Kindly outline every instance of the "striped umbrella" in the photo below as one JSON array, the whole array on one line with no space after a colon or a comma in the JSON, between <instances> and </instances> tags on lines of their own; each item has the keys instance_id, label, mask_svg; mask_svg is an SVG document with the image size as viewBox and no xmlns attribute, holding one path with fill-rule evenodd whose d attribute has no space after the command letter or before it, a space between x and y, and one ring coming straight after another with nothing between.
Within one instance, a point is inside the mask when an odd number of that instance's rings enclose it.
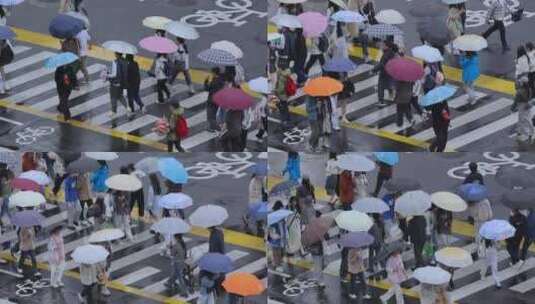
<instances>
[{"instance_id":1,"label":"striped umbrella","mask_svg":"<svg viewBox=\"0 0 535 304\"><path fill-rule=\"evenodd\" d=\"M212 48L202 51L196 56L202 61L209 64L219 65L226 66L233 66L238 64L237 58L227 51L222 50L218 49L210 49Z\"/></svg>"}]
</instances>

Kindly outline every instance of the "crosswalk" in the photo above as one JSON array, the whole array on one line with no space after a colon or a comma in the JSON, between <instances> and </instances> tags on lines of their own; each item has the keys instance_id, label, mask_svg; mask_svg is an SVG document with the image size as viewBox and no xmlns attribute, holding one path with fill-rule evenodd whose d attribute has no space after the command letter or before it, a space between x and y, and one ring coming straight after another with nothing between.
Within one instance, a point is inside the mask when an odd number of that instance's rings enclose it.
<instances>
[{"instance_id":1,"label":"crosswalk","mask_svg":"<svg viewBox=\"0 0 535 304\"><path fill-rule=\"evenodd\" d=\"M109 83L100 78L100 72L106 68L106 62L89 58L87 67L91 80L90 84L72 92L69 101L73 118L82 120L92 125L108 128L138 136L151 141L162 142L166 140L165 136L161 136L152 130L156 121L162 117L168 110L168 104L158 104L155 86L156 80L142 73L140 92L142 100L146 106L146 113L139 113L129 116L126 109L119 104L117 117L112 117L108 87ZM7 101L14 104L23 104L35 110L53 113L57 113L59 102L53 77L54 71L43 67L44 60L56 54L58 50L46 49L21 44L14 47L15 60L4 67L12 94L3 97ZM184 108L186 117L190 131L188 136L183 143L183 147L189 150L206 151L208 146L218 141L218 134L206 131L207 127L205 104L207 97L207 92L203 92L201 87L197 88L199 92L190 97L188 87L183 83L178 81L169 88L173 95L172 100L179 101ZM255 135L257 130L252 130L247 138L247 151L266 151L266 146L265 138L259 140Z\"/></svg>"}]
</instances>

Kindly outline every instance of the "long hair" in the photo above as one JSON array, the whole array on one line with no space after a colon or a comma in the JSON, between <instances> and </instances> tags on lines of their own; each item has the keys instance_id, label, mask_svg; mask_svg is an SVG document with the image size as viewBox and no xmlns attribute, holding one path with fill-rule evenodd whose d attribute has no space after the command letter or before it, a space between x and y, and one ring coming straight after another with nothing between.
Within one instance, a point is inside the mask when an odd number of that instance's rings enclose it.
<instances>
[{"instance_id":1,"label":"long hair","mask_svg":"<svg viewBox=\"0 0 535 304\"><path fill-rule=\"evenodd\" d=\"M162 193L160 184L159 179L156 173L153 173L149 174L149 180L153 189L155 195L159 195Z\"/></svg>"}]
</instances>

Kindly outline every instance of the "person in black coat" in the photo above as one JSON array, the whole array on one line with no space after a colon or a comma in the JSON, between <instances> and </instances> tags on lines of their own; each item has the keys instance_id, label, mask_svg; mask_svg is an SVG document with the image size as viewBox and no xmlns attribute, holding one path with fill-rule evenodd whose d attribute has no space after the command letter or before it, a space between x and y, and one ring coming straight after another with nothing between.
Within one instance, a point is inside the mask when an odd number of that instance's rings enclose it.
<instances>
[{"instance_id":1,"label":"person in black coat","mask_svg":"<svg viewBox=\"0 0 535 304\"><path fill-rule=\"evenodd\" d=\"M296 34L295 45L295 55L294 62L293 71L297 76L297 81L298 85L303 85L306 79L305 70L305 66L307 55L307 51L306 40L303 34L303 29L299 28L295 30Z\"/></svg>"},{"instance_id":2,"label":"person in black coat","mask_svg":"<svg viewBox=\"0 0 535 304\"><path fill-rule=\"evenodd\" d=\"M385 68L387 63L397 55L398 49L396 45L392 42L388 40L384 42L383 49L383 54L378 64L374 67L373 72L379 74L378 81L378 105L382 107L387 105L384 99L384 92L387 88L392 94L392 79L387 73Z\"/></svg>"},{"instance_id":3,"label":"person in black coat","mask_svg":"<svg viewBox=\"0 0 535 304\"><path fill-rule=\"evenodd\" d=\"M408 226L407 228L410 241L413 244L416 263L416 267L424 266L424 263L422 253L423 249L426 239L426 228L427 224L426 220L424 216L419 215L414 217L408 222Z\"/></svg>"},{"instance_id":4,"label":"person in black coat","mask_svg":"<svg viewBox=\"0 0 535 304\"><path fill-rule=\"evenodd\" d=\"M226 132L222 135L221 140L222 145L225 152L240 152L242 149L241 135L242 131L242 123L244 115L242 110L228 110L225 115Z\"/></svg>"},{"instance_id":5,"label":"person in black coat","mask_svg":"<svg viewBox=\"0 0 535 304\"><path fill-rule=\"evenodd\" d=\"M213 252L218 253L225 254L224 234L223 231L215 226L209 228L210 233L209 238L209 252Z\"/></svg>"},{"instance_id":6,"label":"person in black coat","mask_svg":"<svg viewBox=\"0 0 535 304\"><path fill-rule=\"evenodd\" d=\"M477 163L473 162L470 162L469 166L470 172L470 174L466 176L465 181L464 179L463 184L473 183L475 182L479 182L479 184L484 185L483 175L482 174L478 172L478 167Z\"/></svg>"},{"instance_id":7,"label":"person in black coat","mask_svg":"<svg viewBox=\"0 0 535 304\"><path fill-rule=\"evenodd\" d=\"M516 230L514 235L510 238L506 239L506 247L511 259L512 264L518 263L520 259L520 247L523 238L526 243L526 237L525 239L526 231L527 220L526 216L521 213L518 209L513 209L509 218L509 222Z\"/></svg>"},{"instance_id":8,"label":"person in black coat","mask_svg":"<svg viewBox=\"0 0 535 304\"><path fill-rule=\"evenodd\" d=\"M127 92L128 102L130 107L133 113L135 110L134 105L134 101L139 107L140 112L144 112L144 105L139 95L140 85L141 80L139 67L138 63L134 60L134 56L130 54L127 54L125 59L127 64Z\"/></svg>"},{"instance_id":9,"label":"person in black coat","mask_svg":"<svg viewBox=\"0 0 535 304\"><path fill-rule=\"evenodd\" d=\"M212 68L213 75L211 79L207 78L205 81L204 86L205 89L208 93L207 106L206 111L207 109L207 118L209 125L208 131L212 132L216 132L219 128L216 120L216 116L218 107L213 101L213 95L225 86L225 77L222 73L219 67Z\"/></svg>"},{"instance_id":10,"label":"person in black coat","mask_svg":"<svg viewBox=\"0 0 535 304\"><path fill-rule=\"evenodd\" d=\"M76 78L72 69L69 65L56 67L55 76L56 87L58 94L59 100L59 104L57 107L58 111L64 115L64 119L67 121L71 119L71 115L68 104L69 98L73 88L73 79Z\"/></svg>"},{"instance_id":11,"label":"person in black coat","mask_svg":"<svg viewBox=\"0 0 535 304\"><path fill-rule=\"evenodd\" d=\"M436 137L431 144L429 148L431 152L443 152L446 148L448 137L448 131L450 123L450 111L446 101L431 106L432 118L432 123L434 132Z\"/></svg>"}]
</instances>

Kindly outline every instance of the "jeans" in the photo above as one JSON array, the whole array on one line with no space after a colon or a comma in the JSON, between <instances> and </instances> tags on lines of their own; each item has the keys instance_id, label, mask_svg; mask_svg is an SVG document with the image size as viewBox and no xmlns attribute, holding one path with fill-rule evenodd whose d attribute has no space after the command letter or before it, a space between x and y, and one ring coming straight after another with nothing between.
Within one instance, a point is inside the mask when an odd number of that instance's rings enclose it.
<instances>
[{"instance_id":1,"label":"jeans","mask_svg":"<svg viewBox=\"0 0 535 304\"><path fill-rule=\"evenodd\" d=\"M157 82L157 87L158 101L159 103L163 103L164 101L164 92L166 96L167 94L167 99L169 99L171 94L166 84L167 80L168 79L158 79Z\"/></svg>"},{"instance_id":2,"label":"jeans","mask_svg":"<svg viewBox=\"0 0 535 304\"><path fill-rule=\"evenodd\" d=\"M241 142L240 152L244 151L246 147L247 143L247 139L248 131L247 129L242 129L240 138Z\"/></svg>"},{"instance_id":3,"label":"jeans","mask_svg":"<svg viewBox=\"0 0 535 304\"><path fill-rule=\"evenodd\" d=\"M503 20L496 20L492 21L494 22L492 26L484 33L482 35L485 39L497 30L499 30L502 47L503 50L507 49L508 45L506 39L506 31L505 26Z\"/></svg>"},{"instance_id":4,"label":"jeans","mask_svg":"<svg viewBox=\"0 0 535 304\"><path fill-rule=\"evenodd\" d=\"M129 88L128 90L127 88L127 93L128 103L132 111L134 111L134 102L142 109L144 105L140 97L139 92L139 88Z\"/></svg>"},{"instance_id":5,"label":"jeans","mask_svg":"<svg viewBox=\"0 0 535 304\"><path fill-rule=\"evenodd\" d=\"M318 61L319 61L322 68L325 63L325 59L323 54L313 54L312 56L311 54L305 66L305 74L308 75L310 70L314 64Z\"/></svg>"},{"instance_id":6,"label":"jeans","mask_svg":"<svg viewBox=\"0 0 535 304\"><path fill-rule=\"evenodd\" d=\"M117 111L117 101L118 101L127 109L127 105L125 99L123 95L123 90L119 85L115 85L113 84L111 85L110 86L110 91L111 111L114 113L118 112Z\"/></svg>"},{"instance_id":7,"label":"jeans","mask_svg":"<svg viewBox=\"0 0 535 304\"><path fill-rule=\"evenodd\" d=\"M424 266L424 262L422 254L424 245L424 242L415 242L417 243L413 243L414 252L416 264L417 267L421 267Z\"/></svg>"},{"instance_id":8,"label":"jeans","mask_svg":"<svg viewBox=\"0 0 535 304\"><path fill-rule=\"evenodd\" d=\"M261 117L261 126L258 131L256 135L257 137L261 138L268 129L268 117Z\"/></svg>"},{"instance_id":9,"label":"jeans","mask_svg":"<svg viewBox=\"0 0 535 304\"><path fill-rule=\"evenodd\" d=\"M173 84L179 74L183 72L184 76L186 83L188 86L192 84L191 77L189 70L190 69L183 69L179 68L181 69L176 69L172 76L170 78L168 82L169 84Z\"/></svg>"},{"instance_id":10,"label":"jeans","mask_svg":"<svg viewBox=\"0 0 535 304\"><path fill-rule=\"evenodd\" d=\"M236 136L231 133L233 132L227 132L221 137L221 141L222 147L224 152L240 152L242 147L241 138L241 134Z\"/></svg>"},{"instance_id":11,"label":"jeans","mask_svg":"<svg viewBox=\"0 0 535 304\"><path fill-rule=\"evenodd\" d=\"M27 251L21 251L20 253L20 257L18 265L18 268L22 269L24 263L27 257L28 259L28 256L31 260L32 266L32 271L36 271L37 270L37 266L35 252L34 250L29 250Z\"/></svg>"},{"instance_id":12,"label":"jeans","mask_svg":"<svg viewBox=\"0 0 535 304\"><path fill-rule=\"evenodd\" d=\"M380 102L384 102L384 91L388 89L390 93L392 91L391 82L390 78L389 77L385 75L380 75L383 73L380 73L378 80L378 93L377 91L378 97L378 101Z\"/></svg>"},{"instance_id":13,"label":"jeans","mask_svg":"<svg viewBox=\"0 0 535 304\"><path fill-rule=\"evenodd\" d=\"M348 248L344 247L341 252L341 256L340 273L340 279L345 279L348 273Z\"/></svg>"},{"instance_id":14,"label":"jeans","mask_svg":"<svg viewBox=\"0 0 535 304\"><path fill-rule=\"evenodd\" d=\"M443 126L441 127L437 126L433 126L433 129L435 133L436 137L433 141L430 146L430 151L433 152L443 152L445 149L447 144L448 136L448 126Z\"/></svg>"},{"instance_id":15,"label":"jeans","mask_svg":"<svg viewBox=\"0 0 535 304\"><path fill-rule=\"evenodd\" d=\"M184 280L184 272L185 266L184 262L180 261L176 261L172 260L171 262L171 266L172 272L168 282L169 285L174 285L178 282L178 286L180 290L185 290L186 286L186 284Z\"/></svg>"},{"instance_id":16,"label":"jeans","mask_svg":"<svg viewBox=\"0 0 535 304\"><path fill-rule=\"evenodd\" d=\"M507 246L507 250L511 258L511 262L514 264L516 264L519 260L520 244L518 241L514 240L511 240L506 242Z\"/></svg>"}]
</instances>

